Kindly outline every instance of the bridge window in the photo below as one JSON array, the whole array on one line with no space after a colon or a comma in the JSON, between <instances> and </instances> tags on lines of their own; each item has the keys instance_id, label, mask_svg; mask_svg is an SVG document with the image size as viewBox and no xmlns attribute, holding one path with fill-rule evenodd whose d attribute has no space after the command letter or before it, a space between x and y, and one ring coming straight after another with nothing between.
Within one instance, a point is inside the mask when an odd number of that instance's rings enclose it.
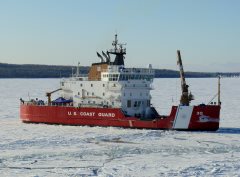
<instances>
[{"instance_id":1,"label":"bridge window","mask_svg":"<svg viewBox=\"0 0 240 177\"><path fill-rule=\"evenodd\" d=\"M109 81L117 81L118 79L119 74L109 74Z\"/></svg>"},{"instance_id":2,"label":"bridge window","mask_svg":"<svg viewBox=\"0 0 240 177\"><path fill-rule=\"evenodd\" d=\"M138 107L140 107L141 103L141 101L138 101Z\"/></svg>"},{"instance_id":3,"label":"bridge window","mask_svg":"<svg viewBox=\"0 0 240 177\"><path fill-rule=\"evenodd\" d=\"M134 107L137 107L137 101L134 102Z\"/></svg>"},{"instance_id":4,"label":"bridge window","mask_svg":"<svg viewBox=\"0 0 240 177\"><path fill-rule=\"evenodd\" d=\"M131 100L127 100L127 107L130 108L131 106Z\"/></svg>"},{"instance_id":5,"label":"bridge window","mask_svg":"<svg viewBox=\"0 0 240 177\"><path fill-rule=\"evenodd\" d=\"M141 103L141 101L135 101L134 103L134 107L140 107Z\"/></svg>"},{"instance_id":6,"label":"bridge window","mask_svg":"<svg viewBox=\"0 0 240 177\"><path fill-rule=\"evenodd\" d=\"M150 104L150 100L147 100L147 105L149 108Z\"/></svg>"}]
</instances>

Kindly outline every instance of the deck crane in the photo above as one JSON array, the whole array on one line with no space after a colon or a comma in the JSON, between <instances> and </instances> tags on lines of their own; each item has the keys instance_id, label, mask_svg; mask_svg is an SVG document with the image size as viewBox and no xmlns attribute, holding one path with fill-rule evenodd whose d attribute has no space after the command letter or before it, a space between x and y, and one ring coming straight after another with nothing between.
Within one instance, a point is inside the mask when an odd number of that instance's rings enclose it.
<instances>
[{"instance_id":1,"label":"deck crane","mask_svg":"<svg viewBox=\"0 0 240 177\"><path fill-rule=\"evenodd\" d=\"M51 95L56 92L62 90L62 88L60 88L53 91L49 92L47 92L46 95L48 98L48 104L52 103L51 102Z\"/></svg>"},{"instance_id":2,"label":"deck crane","mask_svg":"<svg viewBox=\"0 0 240 177\"><path fill-rule=\"evenodd\" d=\"M177 63L179 66L180 76L181 82L181 86L182 94L180 100L180 104L183 105L189 106L190 103L193 99L194 101L194 97L191 93L191 91L189 94L188 87L189 87L186 83L185 79L185 75L184 71L181 57L180 50L177 50L177 57L178 55Z\"/></svg>"}]
</instances>

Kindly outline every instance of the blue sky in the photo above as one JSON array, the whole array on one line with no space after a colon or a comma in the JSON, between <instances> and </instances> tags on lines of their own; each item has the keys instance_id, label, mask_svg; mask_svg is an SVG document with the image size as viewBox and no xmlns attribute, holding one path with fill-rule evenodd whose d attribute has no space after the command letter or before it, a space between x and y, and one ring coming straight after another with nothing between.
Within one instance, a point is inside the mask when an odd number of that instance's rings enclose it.
<instances>
[{"instance_id":1,"label":"blue sky","mask_svg":"<svg viewBox=\"0 0 240 177\"><path fill-rule=\"evenodd\" d=\"M115 33L117 32L119 37L119 41L127 43L127 52L125 64L131 67L145 67L150 63L156 68L177 69L176 62L176 50L180 48L182 56L185 70L192 71L213 71L236 72L240 72L240 0L141 0L105 0L103 1L97 0L10 0L6 1L0 0L0 62L7 63L32 64L75 65L80 61L81 65L89 65L93 62L99 61L95 51L105 51L110 48Z\"/></svg>"}]
</instances>

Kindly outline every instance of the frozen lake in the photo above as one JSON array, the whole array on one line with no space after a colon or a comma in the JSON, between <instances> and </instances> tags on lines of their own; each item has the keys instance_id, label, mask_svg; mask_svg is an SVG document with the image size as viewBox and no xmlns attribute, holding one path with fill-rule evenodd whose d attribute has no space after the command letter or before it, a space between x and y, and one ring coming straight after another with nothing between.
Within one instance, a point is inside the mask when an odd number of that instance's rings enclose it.
<instances>
[{"instance_id":1,"label":"frozen lake","mask_svg":"<svg viewBox=\"0 0 240 177\"><path fill-rule=\"evenodd\" d=\"M240 78L224 78L221 80L222 88L221 98L222 102L220 129L216 132L190 132L176 131L144 130L126 129L109 127L107 128L98 127L64 126L37 124L24 124L19 121L19 98L28 99L28 97L35 98L44 98L46 91L50 91L58 88L59 84L59 79L0 79L0 96L1 100L0 113L0 176L8 177L17 176L29 176L33 177L52 176L62 177L69 176L168 176L240 176L240 96L239 92L240 88ZM161 114L168 114L172 104L177 104L180 96L180 83L179 79L155 79L154 84L155 90L151 91L153 99L152 103ZM196 99L192 104L208 103L217 91L217 79L213 78L209 79L187 79L191 91Z\"/></svg>"}]
</instances>

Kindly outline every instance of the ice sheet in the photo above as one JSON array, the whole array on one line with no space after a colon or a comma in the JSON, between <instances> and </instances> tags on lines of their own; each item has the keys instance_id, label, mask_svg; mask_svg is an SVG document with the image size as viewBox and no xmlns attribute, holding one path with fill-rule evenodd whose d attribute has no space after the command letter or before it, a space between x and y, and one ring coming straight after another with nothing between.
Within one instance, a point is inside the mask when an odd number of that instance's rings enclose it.
<instances>
[{"instance_id":1,"label":"ice sheet","mask_svg":"<svg viewBox=\"0 0 240 177\"><path fill-rule=\"evenodd\" d=\"M116 176L240 176L240 111L239 107L240 95L238 92L240 85L240 79L232 78L222 78L222 104L220 129L216 132L194 132L172 131L126 129L109 127L105 128L101 127L48 125L42 124L24 124L19 121L19 97L27 99L29 94L31 98L44 98L45 92L58 88L59 79L4 79L0 80L0 96L1 100L0 113L0 172L1 176L40 176ZM180 90L178 79L156 79L154 83L155 90L152 91L153 101L153 105L157 105L157 110L163 114L168 114L170 110L171 105L178 102ZM208 102L217 90L217 79L187 79L191 89L197 100L192 103L196 103Z\"/></svg>"}]
</instances>

